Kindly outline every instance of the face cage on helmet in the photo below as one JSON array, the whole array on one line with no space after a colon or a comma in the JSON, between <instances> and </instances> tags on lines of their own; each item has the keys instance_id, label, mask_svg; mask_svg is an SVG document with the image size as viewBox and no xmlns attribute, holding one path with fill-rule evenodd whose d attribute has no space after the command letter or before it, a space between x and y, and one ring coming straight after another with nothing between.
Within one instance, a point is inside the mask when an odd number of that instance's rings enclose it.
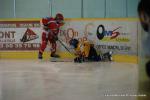
<instances>
[{"instance_id":1,"label":"face cage on helmet","mask_svg":"<svg viewBox=\"0 0 150 100\"><path fill-rule=\"evenodd\" d=\"M72 39L69 43L72 47L77 48L78 42L77 40L76 42L73 40Z\"/></svg>"},{"instance_id":2,"label":"face cage on helmet","mask_svg":"<svg viewBox=\"0 0 150 100\"><path fill-rule=\"evenodd\" d=\"M63 19L61 18L56 18L56 21L59 23L63 23Z\"/></svg>"}]
</instances>

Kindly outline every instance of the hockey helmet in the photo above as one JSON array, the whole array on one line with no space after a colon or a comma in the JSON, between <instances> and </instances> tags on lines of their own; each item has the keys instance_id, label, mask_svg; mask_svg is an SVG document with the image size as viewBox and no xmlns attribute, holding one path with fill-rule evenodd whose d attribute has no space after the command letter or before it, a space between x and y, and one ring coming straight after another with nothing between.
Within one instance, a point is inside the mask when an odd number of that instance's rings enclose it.
<instances>
[{"instance_id":1,"label":"hockey helmet","mask_svg":"<svg viewBox=\"0 0 150 100\"><path fill-rule=\"evenodd\" d=\"M71 39L69 42L69 44L75 48L77 48L79 41L76 39Z\"/></svg>"},{"instance_id":2,"label":"hockey helmet","mask_svg":"<svg viewBox=\"0 0 150 100\"><path fill-rule=\"evenodd\" d=\"M55 18L58 23L62 23L64 21L64 17L61 13L57 13Z\"/></svg>"}]
</instances>

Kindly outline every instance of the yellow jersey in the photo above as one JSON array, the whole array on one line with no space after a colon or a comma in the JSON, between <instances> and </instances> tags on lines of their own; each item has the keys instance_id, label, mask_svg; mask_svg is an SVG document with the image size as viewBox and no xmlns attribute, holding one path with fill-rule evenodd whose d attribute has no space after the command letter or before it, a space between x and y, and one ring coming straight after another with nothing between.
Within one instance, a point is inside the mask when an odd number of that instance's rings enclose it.
<instances>
[{"instance_id":1,"label":"yellow jersey","mask_svg":"<svg viewBox=\"0 0 150 100\"><path fill-rule=\"evenodd\" d=\"M77 55L81 55L85 57L88 57L89 55L91 45L90 42L86 41L82 42L79 42L77 48L75 50Z\"/></svg>"}]
</instances>

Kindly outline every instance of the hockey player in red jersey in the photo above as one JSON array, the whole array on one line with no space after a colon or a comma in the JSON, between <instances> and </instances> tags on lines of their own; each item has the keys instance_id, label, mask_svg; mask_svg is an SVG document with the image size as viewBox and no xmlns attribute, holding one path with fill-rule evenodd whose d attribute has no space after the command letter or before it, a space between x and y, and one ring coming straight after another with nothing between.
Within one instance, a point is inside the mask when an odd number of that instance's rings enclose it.
<instances>
[{"instance_id":1,"label":"hockey player in red jersey","mask_svg":"<svg viewBox=\"0 0 150 100\"><path fill-rule=\"evenodd\" d=\"M41 59L44 57L42 56L44 51L46 47L48 42L50 42L51 46L51 57L58 57L60 56L56 54L56 49L57 45L56 42L58 39L59 28L64 25L64 18L62 14L58 13L55 18L51 17L42 18L42 21L41 21L43 29L42 36L42 41L39 51L38 58Z\"/></svg>"}]
</instances>

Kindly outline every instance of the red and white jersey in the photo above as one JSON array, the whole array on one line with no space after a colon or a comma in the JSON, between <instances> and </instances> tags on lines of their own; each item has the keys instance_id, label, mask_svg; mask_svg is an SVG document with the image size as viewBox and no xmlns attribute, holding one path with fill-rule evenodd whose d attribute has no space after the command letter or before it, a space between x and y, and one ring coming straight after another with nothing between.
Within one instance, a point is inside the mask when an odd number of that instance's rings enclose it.
<instances>
[{"instance_id":1,"label":"red and white jersey","mask_svg":"<svg viewBox=\"0 0 150 100\"><path fill-rule=\"evenodd\" d=\"M59 31L59 28L63 25L58 24L54 18L52 17L45 17L47 18L42 18L42 19L41 23L43 28L47 28L48 30L46 31L49 31L51 35L58 35Z\"/></svg>"},{"instance_id":2,"label":"red and white jersey","mask_svg":"<svg viewBox=\"0 0 150 100\"><path fill-rule=\"evenodd\" d=\"M44 17L46 18L42 18L41 23L41 24L46 25L48 25L48 22L52 19L50 18L54 19L51 17Z\"/></svg>"}]
</instances>

